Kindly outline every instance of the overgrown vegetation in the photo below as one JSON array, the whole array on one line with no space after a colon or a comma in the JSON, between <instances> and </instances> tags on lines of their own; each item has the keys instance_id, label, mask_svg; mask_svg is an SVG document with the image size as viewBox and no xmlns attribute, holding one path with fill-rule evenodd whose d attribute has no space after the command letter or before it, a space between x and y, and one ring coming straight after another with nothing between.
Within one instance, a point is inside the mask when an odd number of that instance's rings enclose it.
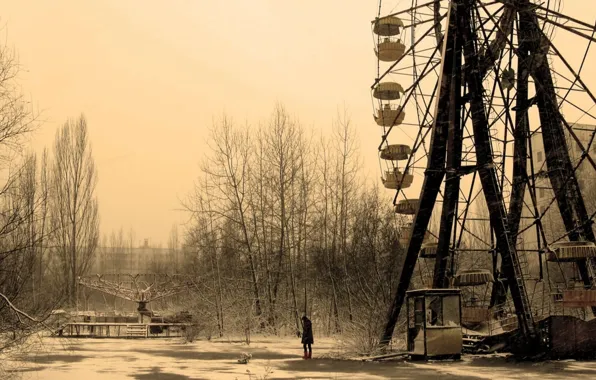
<instances>
[{"instance_id":1,"label":"overgrown vegetation","mask_svg":"<svg viewBox=\"0 0 596 380\"><path fill-rule=\"evenodd\" d=\"M86 137L86 124L82 116L76 124L67 123L57 134L55 148L52 153L44 151L41 157L24 151L25 140L39 125L37 117L19 90L17 81L19 66L13 51L5 46L0 46L0 166L3 182L0 187L0 353L5 353L17 348L32 334L43 328L50 328L52 310L62 306L63 301L68 300L73 307L77 297L77 277L84 273L93 258L94 248L92 236L97 236L97 205L94 193L95 173L89 143Z\"/></svg>"},{"instance_id":2,"label":"overgrown vegetation","mask_svg":"<svg viewBox=\"0 0 596 380\"><path fill-rule=\"evenodd\" d=\"M305 312L312 320L316 334L331 335L341 333L360 336L355 342L363 352L373 347L378 334L378 323L383 319L397 280L397 266L402 254L398 241L399 226L402 222L392 209L388 193L365 182L360 168L356 132L346 111L340 112L334 121L331 136L322 136L305 128L279 104L267 121L258 127L237 124L226 115L213 124L209 146L194 191L185 204L194 218L185 243L194 256L185 268L196 275L198 295L193 306L219 335L238 334L249 336L250 331L271 334L292 334L301 329L299 318Z\"/></svg>"}]
</instances>

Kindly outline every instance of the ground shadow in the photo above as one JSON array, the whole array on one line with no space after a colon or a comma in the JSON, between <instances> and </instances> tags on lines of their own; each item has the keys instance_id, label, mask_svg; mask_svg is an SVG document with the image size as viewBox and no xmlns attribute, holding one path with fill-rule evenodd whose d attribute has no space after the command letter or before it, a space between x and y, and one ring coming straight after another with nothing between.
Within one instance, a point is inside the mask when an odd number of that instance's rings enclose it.
<instances>
[{"instance_id":1,"label":"ground shadow","mask_svg":"<svg viewBox=\"0 0 596 380\"><path fill-rule=\"evenodd\" d=\"M236 361L240 356L240 352L246 352L252 355L253 360L281 360L294 359L298 357L297 355L277 353L261 349L246 349L229 352L189 351L150 350L142 350L134 350L137 352L152 355L156 355L168 357L176 359L199 360L211 361L224 360Z\"/></svg>"},{"instance_id":2,"label":"ground shadow","mask_svg":"<svg viewBox=\"0 0 596 380\"><path fill-rule=\"evenodd\" d=\"M38 354L34 355L25 355L15 358L20 361L29 362L40 364L51 364L55 362L61 362L72 363L79 362L85 359L89 358L89 356L77 355L72 355L64 354L66 355L54 354Z\"/></svg>"},{"instance_id":3,"label":"ground shadow","mask_svg":"<svg viewBox=\"0 0 596 380\"><path fill-rule=\"evenodd\" d=\"M134 375L136 380L204 380L204 379L177 374L173 373L163 372L162 373L159 367L152 367L150 372L139 373Z\"/></svg>"},{"instance_id":4,"label":"ground shadow","mask_svg":"<svg viewBox=\"0 0 596 380\"><path fill-rule=\"evenodd\" d=\"M527 361L519 361L512 357L485 357L477 356L466 359L466 365L475 368L484 367L488 370L492 369L499 370L507 369L510 373L530 373L534 375L553 375L560 373L562 377L572 374L573 376L584 375L589 376L596 379L596 369L583 368L575 366L572 364L581 365L584 363L594 363L585 361L543 361L539 362Z\"/></svg>"},{"instance_id":5,"label":"ground shadow","mask_svg":"<svg viewBox=\"0 0 596 380\"><path fill-rule=\"evenodd\" d=\"M46 369L48 367L36 366L34 367L23 367L15 369L7 369L6 372L9 373L18 373L33 372L42 371Z\"/></svg>"},{"instance_id":6,"label":"ground shadow","mask_svg":"<svg viewBox=\"0 0 596 380\"><path fill-rule=\"evenodd\" d=\"M410 366L404 362L372 362L350 361L327 359L315 359L311 360L299 360L285 361L279 365L279 369L294 372L305 372L336 373L350 374L356 377L358 373L364 373L375 376L378 376L390 379L428 379L435 378L439 375L436 370ZM467 379L472 380L481 378L474 376L460 376L445 374L440 374L440 379Z\"/></svg>"}]
</instances>

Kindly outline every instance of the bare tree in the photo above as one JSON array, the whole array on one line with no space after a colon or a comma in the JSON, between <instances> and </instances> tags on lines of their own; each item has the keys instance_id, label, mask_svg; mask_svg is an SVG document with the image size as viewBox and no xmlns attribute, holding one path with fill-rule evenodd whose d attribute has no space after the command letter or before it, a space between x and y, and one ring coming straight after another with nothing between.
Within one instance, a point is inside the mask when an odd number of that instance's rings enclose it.
<instances>
[{"instance_id":1,"label":"bare tree","mask_svg":"<svg viewBox=\"0 0 596 380\"><path fill-rule=\"evenodd\" d=\"M215 124L211 132L210 146L214 155L203 165L202 171L209 177L211 184L217 192L218 202L211 208L228 222L233 224L238 229L242 248L248 260L256 315L260 316L262 312L257 263L255 256L254 239L254 233L249 213L250 197L250 169L251 151L249 127L245 126L242 131L235 129L232 120L224 115L220 121Z\"/></svg>"},{"instance_id":2,"label":"bare tree","mask_svg":"<svg viewBox=\"0 0 596 380\"><path fill-rule=\"evenodd\" d=\"M268 182L273 191L271 199L273 210L273 231L276 235L271 237L277 244L273 267L272 299L269 306L270 314L270 323L274 326L276 325L278 297L284 279L281 275L288 270L290 275L285 278L288 285L285 289L291 293L291 307L293 320L296 316L297 310L296 289L293 272L293 257L296 248L292 238L294 233L292 226L292 221L297 212L295 198L297 194L295 190L300 181L303 161L301 157L305 145L303 128L295 119L291 117L282 105L278 104L275 108L269 122L268 128L264 134L265 146L265 158L268 169Z\"/></svg>"},{"instance_id":3,"label":"bare tree","mask_svg":"<svg viewBox=\"0 0 596 380\"><path fill-rule=\"evenodd\" d=\"M201 257L195 259L203 259L204 268L197 268L204 276L206 272L210 273L212 288L213 303L209 302L215 309L215 315L210 316L216 319L217 329L220 336L223 336L224 330L223 290L222 279L222 274L220 268L220 248L218 240L217 225L217 216L212 207L212 199L208 182L205 180L198 184L192 202L195 208L193 212L194 227L189 231L189 236L191 243L198 251L202 253Z\"/></svg>"},{"instance_id":4,"label":"bare tree","mask_svg":"<svg viewBox=\"0 0 596 380\"><path fill-rule=\"evenodd\" d=\"M328 331L340 332L341 326L339 311L339 304L338 295L339 291L334 274L336 266L335 259L337 225L334 221L337 199L335 195L335 174L333 166L336 150L332 149L333 146L330 140L321 137L319 153L318 158L319 184L318 188L319 192L318 213L318 224L322 227L319 231L319 244L320 250L323 254L323 261L327 270L325 275L329 278L330 284L329 290L331 299L329 316ZM331 328L332 320L334 325L333 329Z\"/></svg>"},{"instance_id":5,"label":"bare tree","mask_svg":"<svg viewBox=\"0 0 596 380\"><path fill-rule=\"evenodd\" d=\"M45 235L45 213L47 201L47 193L44 184L37 185L44 178L38 174L36 156L30 155L24 161L21 167L11 173L9 182L0 195L0 269L0 329L0 352L7 343L1 340L8 331L12 332L13 341L19 336L26 336L39 322L34 316L45 315L54 305L52 300L57 300L58 294L54 291L51 282L44 283L43 243Z\"/></svg>"},{"instance_id":6,"label":"bare tree","mask_svg":"<svg viewBox=\"0 0 596 380\"><path fill-rule=\"evenodd\" d=\"M47 217L49 194L48 182L47 151L43 150L41 166L38 170L37 159L36 155L29 155L23 163L22 174L19 181L20 195L25 201L26 229L21 233L26 239L28 248L33 261L31 268L23 268L25 273L24 278L31 270L31 285L32 299L34 307L44 303L42 299L46 294L45 289L51 288L51 286L44 286L45 269L46 269L44 258L46 251L44 244L47 233Z\"/></svg>"},{"instance_id":7,"label":"bare tree","mask_svg":"<svg viewBox=\"0 0 596 380\"><path fill-rule=\"evenodd\" d=\"M97 174L88 135L87 122L82 114L78 120L68 120L56 134L54 149L54 160L52 168L52 186L53 194L50 212L52 225L55 231L53 235L53 242L59 262L63 269L63 275L66 280L66 290L69 304L72 308L77 301L78 277L85 274L92 263L99 236L99 225L98 204L95 195L95 188L97 181Z\"/></svg>"},{"instance_id":8,"label":"bare tree","mask_svg":"<svg viewBox=\"0 0 596 380\"><path fill-rule=\"evenodd\" d=\"M349 345L359 352L370 352L378 342L378 334L388 302L390 302L392 290L398 279L399 265L405 252L399 247L398 238L400 218L396 216L391 206L391 199L388 195L382 196L378 187L373 187L355 190L351 198L351 214L355 215L349 230L350 241L347 246L346 259L347 264L344 268L352 299L352 319L346 324L343 332Z\"/></svg>"},{"instance_id":9,"label":"bare tree","mask_svg":"<svg viewBox=\"0 0 596 380\"><path fill-rule=\"evenodd\" d=\"M248 201L249 201L257 253L261 269L260 287L264 289L265 296L263 297L269 305L273 305L273 269L271 260L274 249L274 242L272 229L274 212L272 199L274 191L270 185L270 177L269 168L267 164L266 152L265 129L261 126L254 134L254 142L252 159L251 163L252 169L250 173L250 190L252 194ZM269 307L269 322L272 323L273 319L271 311L271 307Z\"/></svg>"},{"instance_id":10,"label":"bare tree","mask_svg":"<svg viewBox=\"0 0 596 380\"><path fill-rule=\"evenodd\" d=\"M348 317L351 322L353 318L351 294L348 267L347 247L348 237L348 228L350 221L350 216L352 196L355 190L359 164L357 154L358 150L354 127L353 127L348 113L344 106L343 112L338 112L338 116L334 123L334 132L338 150L337 155L337 167L336 171L337 179L339 210L338 214L339 220L339 253L342 260L344 275L343 283L347 295L348 309Z\"/></svg>"},{"instance_id":11,"label":"bare tree","mask_svg":"<svg viewBox=\"0 0 596 380\"><path fill-rule=\"evenodd\" d=\"M45 317L56 295L51 293L51 283L44 283L44 239L46 235L45 214L48 196L45 166L45 154L42 160L42 168L38 171L38 162L35 156L22 157L22 149L25 136L37 126L36 115L31 111L30 106L21 93L16 79L19 71L19 67L14 51L1 44L0 49L0 169L3 173L0 188L0 352L19 342L18 338L26 336L40 326L40 320Z\"/></svg>"}]
</instances>

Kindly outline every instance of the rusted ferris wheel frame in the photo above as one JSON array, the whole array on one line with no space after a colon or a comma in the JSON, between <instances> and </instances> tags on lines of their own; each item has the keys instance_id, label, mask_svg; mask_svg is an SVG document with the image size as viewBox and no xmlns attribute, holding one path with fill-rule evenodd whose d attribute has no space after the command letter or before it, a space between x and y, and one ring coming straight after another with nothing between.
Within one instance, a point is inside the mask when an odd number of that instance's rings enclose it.
<instances>
[{"instance_id":1,"label":"rusted ferris wheel frame","mask_svg":"<svg viewBox=\"0 0 596 380\"><path fill-rule=\"evenodd\" d=\"M475 86L477 90L482 88L482 82L483 78L490 70L495 63L498 57L502 55L503 51L510 43L508 36L512 33L514 21L519 11L519 7L525 6L524 11L526 16L536 11L528 6L531 4L526 0L519 0L514 2L516 7L506 7L498 22L495 23L497 29L496 38L491 41L485 51L473 51L468 47L466 55L466 63L475 61L474 75L468 74L466 77L468 86ZM565 175L550 174L551 180L562 215L568 230L575 231L570 225L569 220L589 220L580 195L578 198L579 191L573 170L566 152L562 157L560 153L561 150L553 149L547 152L547 160L553 161L562 162L565 169L558 171L561 172L566 171ZM454 150L453 141L453 135L454 131L449 132L448 126L449 112L445 110L447 101L442 99L446 99L446 87L451 86L452 81L448 75L443 75L440 80L441 86L441 90L438 96L438 109L443 111L441 117L441 111L437 116L437 120L435 120L431 138L431 144L433 147L428 158L428 169L425 175L425 180L423 185L423 189L428 186L428 181L434 182L437 188L443 180L445 173L441 173L435 168L445 167L444 155L440 155L443 152ZM520 197L519 186L528 183L528 175L522 173L526 171L525 164L518 160L514 165L514 171L518 175L514 175L512 195L510 202L509 214L504 207L498 212L498 216L491 217L493 225L501 225L496 227L501 231L500 245L505 247L500 247L501 255L505 254L505 259L510 261L509 257L513 259L513 263L508 266L515 266L515 247L512 245L511 236L516 236L516 232L508 230L508 224L519 225L519 217L515 211L521 207L520 204L523 203L523 191ZM531 73L525 75L519 74L523 70L518 70L518 82L527 82L527 77L531 76L538 82L537 86L546 83L545 88L541 88L540 94L541 100L539 107L542 117L549 109L553 111L554 117L549 125L549 120L545 120L546 129L545 138L545 147L548 146L548 141L559 141L563 132L563 125L569 130L568 124L560 114L554 93L554 89L551 79L549 82L548 63L540 71L531 66ZM423 220L420 227L418 231L414 228L406 260L397 294L396 299L389 313L388 322L384 334L381 339L381 344L386 344L391 337L403 299L402 292L404 296L412 274L408 273L415 263L417 258L417 251L415 255L411 253L420 249L419 245L421 244L423 236L428 221L427 219L425 224ZM520 321L520 326L523 334L529 337L534 337L532 317L529 306L522 305L527 303L527 295L519 294L514 296L514 300ZM478 110L483 109L481 96L479 94L474 101L476 104L476 118L472 117L472 121L475 128L474 134L482 135L486 125L488 125L488 120L483 120L478 115ZM462 15L454 32L460 34L460 38L467 33L469 46L470 39L476 39L475 32L470 26L470 20L464 20ZM523 151L519 152L517 147L522 138L524 128L523 124L528 122L523 118L524 113L517 112L515 124L519 126L518 133L514 136L514 141L517 141L515 154L524 156ZM493 186L486 184L487 176L485 173L484 187L488 188L492 187L492 195L485 192L485 197L489 198L494 197L492 203L504 206L502 193L500 196L500 188L498 182ZM530 22L526 23L526 29L533 29L536 35L541 34L545 37L545 31L540 26L538 22L538 17L525 20ZM572 240L585 239L590 241L594 240L593 234L584 227L584 231L569 235ZM433 11L435 18L440 16L440 3L436 1L423 4L422 6L433 5ZM522 87L522 99L517 100L517 105L518 109L523 108L528 99L524 100L523 94L524 90ZM430 214L428 210L421 208L414 219L426 218L422 214ZM435 22L434 27L438 42L444 37L437 29L440 24ZM430 198L424 199L424 190L419 201L422 205L425 201L430 201L432 205L436 199L436 193L434 199ZM460 6L470 6L476 2L468 1L453 1ZM443 244L438 244L443 246L444 251L450 240L446 232L443 238ZM563 199L564 188L572 193L571 199ZM521 288L521 292L517 289L514 293L524 293L523 284L516 284L515 287ZM440 267L438 258L435 273L445 272ZM540 45L531 47L532 54L537 54ZM508 277L512 279L519 277L516 273L509 273ZM435 286L439 287L441 280L435 279ZM383 142L385 142L389 131L383 135ZM444 210L452 208L444 203ZM490 3L485 3L479 2L481 6L485 6ZM532 200L535 209L535 194ZM451 121L455 112L451 110ZM451 146L448 140L451 132ZM557 14L557 17L566 17L561 14ZM498 3L502 1L494 1L489 4ZM571 214L571 217L566 217L565 213ZM485 160L489 164L493 159ZM582 223L582 227L588 225L588 223ZM453 44L458 42L454 41L448 42ZM582 79L574 73L576 78ZM442 124L443 128L436 128ZM582 151L585 148L580 144ZM551 164L552 168L558 165ZM495 178L494 174L488 176ZM466 26L470 28L466 32ZM520 54L516 50L514 54ZM473 102L469 98L467 101ZM573 136L577 142L577 137ZM587 160L591 161L590 156Z\"/></svg>"}]
</instances>

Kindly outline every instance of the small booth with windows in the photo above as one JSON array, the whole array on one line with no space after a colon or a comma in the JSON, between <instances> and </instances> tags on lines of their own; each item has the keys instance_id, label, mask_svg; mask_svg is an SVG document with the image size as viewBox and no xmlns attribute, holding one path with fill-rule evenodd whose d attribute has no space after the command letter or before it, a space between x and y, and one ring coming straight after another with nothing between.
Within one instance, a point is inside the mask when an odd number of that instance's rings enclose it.
<instances>
[{"instance_id":1,"label":"small booth with windows","mask_svg":"<svg viewBox=\"0 0 596 380\"><path fill-rule=\"evenodd\" d=\"M411 359L460 359L463 345L463 338L461 326L461 297L459 289L420 289L407 292L407 314L408 318L407 341L408 352Z\"/></svg>"}]
</instances>

